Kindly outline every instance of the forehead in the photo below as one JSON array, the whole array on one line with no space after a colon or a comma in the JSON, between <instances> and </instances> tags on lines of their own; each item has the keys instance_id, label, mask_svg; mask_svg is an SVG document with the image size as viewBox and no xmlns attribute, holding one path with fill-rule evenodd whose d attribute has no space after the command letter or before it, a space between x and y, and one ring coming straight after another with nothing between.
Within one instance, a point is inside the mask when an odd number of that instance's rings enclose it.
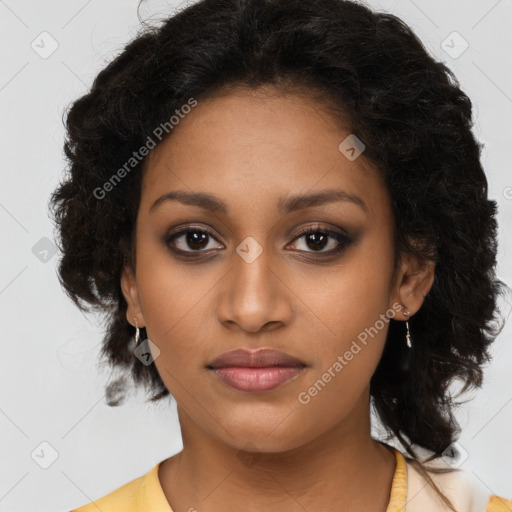
<instances>
[{"instance_id":1,"label":"forehead","mask_svg":"<svg viewBox=\"0 0 512 512\"><path fill-rule=\"evenodd\" d=\"M267 208L270 203L277 204L281 197L320 190L341 188L348 193L364 197L375 215L390 201L379 173L364 156L364 152L354 160L350 160L340 148L340 144L354 136L321 102L304 94L285 92L270 88L258 90L239 88L198 102L187 114L182 115L169 136L149 153L145 166L142 190L141 207L148 210L153 202L164 193L177 189L210 193L224 199L226 203L238 205L249 202Z\"/></svg>"}]
</instances>

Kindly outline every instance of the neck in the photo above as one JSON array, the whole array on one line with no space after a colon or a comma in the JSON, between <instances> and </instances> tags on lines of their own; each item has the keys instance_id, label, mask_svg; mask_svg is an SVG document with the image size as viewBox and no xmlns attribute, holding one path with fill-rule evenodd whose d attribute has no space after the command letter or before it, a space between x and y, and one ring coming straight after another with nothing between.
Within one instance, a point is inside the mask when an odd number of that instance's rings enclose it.
<instances>
[{"instance_id":1,"label":"neck","mask_svg":"<svg viewBox=\"0 0 512 512\"><path fill-rule=\"evenodd\" d=\"M395 465L395 456L390 450L371 438L370 429L369 400L362 400L348 419L335 425L321 436L307 443L285 452L260 453L250 451L244 442L243 450L226 444L202 431L184 410L178 409L183 439L183 451L161 463L160 475L163 491L174 510L198 510L202 512L236 510L252 511L293 510L301 511L354 510L365 509L381 512L386 512Z\"/></svg>"}]
</instances>

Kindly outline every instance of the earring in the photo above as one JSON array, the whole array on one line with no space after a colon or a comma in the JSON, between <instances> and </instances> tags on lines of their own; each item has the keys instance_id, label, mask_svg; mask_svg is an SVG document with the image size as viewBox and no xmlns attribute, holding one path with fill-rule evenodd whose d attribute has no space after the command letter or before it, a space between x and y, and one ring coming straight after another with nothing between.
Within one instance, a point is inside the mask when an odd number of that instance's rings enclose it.
<instances>
[{"instance_id":1,"label":"earring","mask_svg":"<svg viewBox=\"0 0 512 512\"><path fill-rule=\"evenodd\" d=\"M406 342L408 347L410 348L412 347L411 343L411 339L408 321L406 321L406 327L407 331L406 336ZM409 308L405 308L407 309L403 312L404 316L406 316L410 314L410 310Z\"/></svg>"},{"instance_id":2,"label":"earring","mask_svg":"<svg viewBox=\"0 0 512 512\"><path fill-rule=\"evenodd\" d=\"M137 347L139 343L140 339L140 329L139 329L136 317L134 317L134 321L136 326L135 343L135 347Z\"/></svg>"}]
</instances>

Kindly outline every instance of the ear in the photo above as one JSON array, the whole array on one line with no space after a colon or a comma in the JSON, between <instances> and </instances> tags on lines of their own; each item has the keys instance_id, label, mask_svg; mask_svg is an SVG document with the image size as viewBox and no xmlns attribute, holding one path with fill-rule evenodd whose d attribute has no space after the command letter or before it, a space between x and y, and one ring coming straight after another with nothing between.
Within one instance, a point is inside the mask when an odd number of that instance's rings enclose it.
<instances>
[{"instance_id":1,"label":"ear","mask_svg":"<svg viewBox=\"0 0 512 512\"><path fill-rule=\"evenodd\" d=\"M431 288L434 281L435 273L435 261L424 259L410 253L406 253L401 255L400 267L397 272L391 296L391 304L399 303L402 307L400 313L404 320L410 319L421 307L425 297ZM408 307L411 313L405 317L402 312Z\"/></svg>"},{"instance_id":2,"label":"ear","mask_svg":"<svg viewBox=\"0 0 512 512\"><path fill-rule=\"evenodd\" d=\"M144 327L145 323L142 311L141 310L137 285L134 273L130 266L125 266L122 271L121 278L121 288L127 304L126 316L129 323L135 327L135 323L134 318L136 318L139 327Z\"/></svg>"}]
</instances>

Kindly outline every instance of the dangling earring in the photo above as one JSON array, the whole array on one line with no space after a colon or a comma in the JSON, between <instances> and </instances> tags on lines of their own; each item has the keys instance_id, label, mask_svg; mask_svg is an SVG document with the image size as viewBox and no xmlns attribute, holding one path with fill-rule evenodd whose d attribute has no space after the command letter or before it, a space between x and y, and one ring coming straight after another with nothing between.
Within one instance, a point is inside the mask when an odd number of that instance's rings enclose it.
<instances>
[{"instance_id":1,"label":"dangling earring","mask_svg":"<svg viewBox=\"0 0 512 512\"><path fill-rule=\"evenodd\" d=\"M408 347L410 348L412 347L411 343L411 339L408 321L406 321L406 327L407 331L406 336L406 342ZM404 316L406 316L410 314L410 310L409 308L405 308L407 309L403 312Z\"/></svg>"},{"instance_id":2,"label":"dangling earring","mask_svg":"<svg viewBox=\"0 0 512 512\"><path fill-rule=\"evenodd\" d=\"M137 347L139 343L140 339L140 329L139 329L136 317L134 317L134 321L136 325L135 343L135 347Z\"/></svg>"}]
</instances>

